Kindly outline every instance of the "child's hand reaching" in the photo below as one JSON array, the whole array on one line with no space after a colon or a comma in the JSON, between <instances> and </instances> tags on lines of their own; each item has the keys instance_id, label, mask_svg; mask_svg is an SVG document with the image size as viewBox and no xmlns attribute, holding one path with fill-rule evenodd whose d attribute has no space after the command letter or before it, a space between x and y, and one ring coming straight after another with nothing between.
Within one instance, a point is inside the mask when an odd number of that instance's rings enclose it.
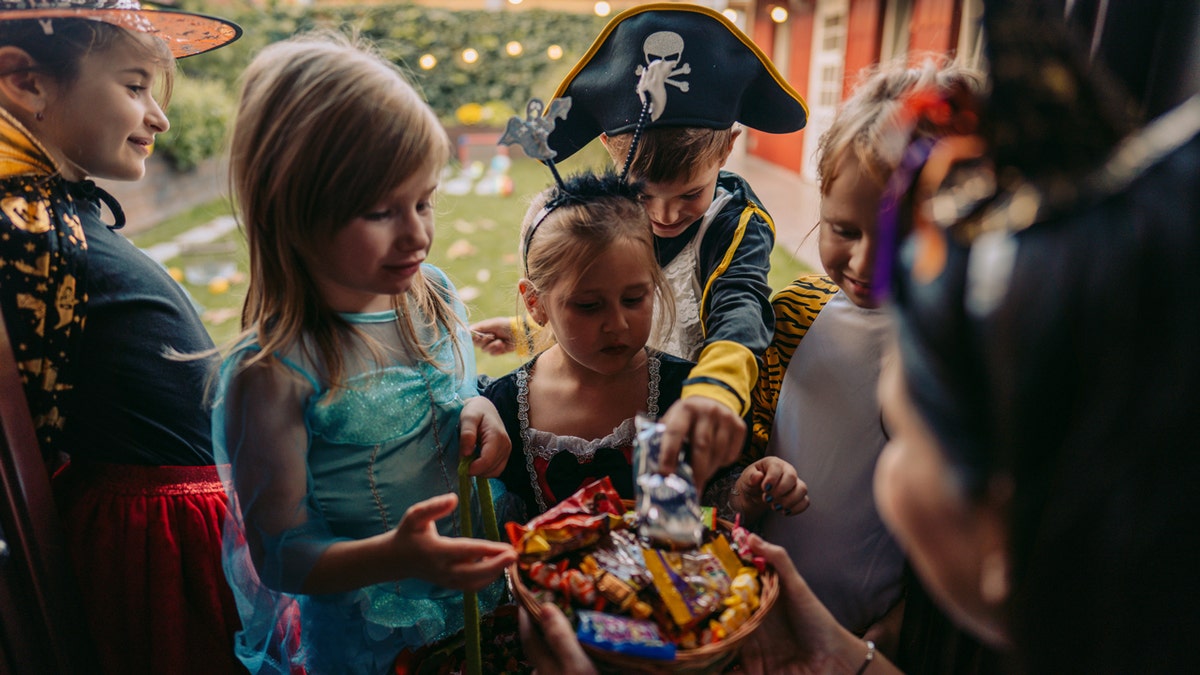
<instances>
[{"instance_id":1,"label":"child's hand reaching","mask_svg":"<svg viewBox=\"0 0 1200 675\"><path fill-rule=\"evenodd\" d=\"M447 493L417 503L408 508L398 526L391 531L361 539L336 541L325 549L306 578L301 592L307 594L337 593L406 578L419 578L444 587L465 591L482 589L500 576L517 558L516 550L509 544L464 537L444 537L436 530L435 521L450 515L458 505L458 495Z\"/></svg>"},{"instance_id":2,"label":"child's hand reaching","mask_svg":"<svg viewBox=\"0 0 1200 675\"><path fill-rule=\"evenodd\" d=\"M686 460L690 463L698 490L703 493L704 485L719 469L732 463L738 458L745 441L746 425L743 419L722 402L703 396L690 396L680 399L671 405L660 421L665 425L661 448L661 468L663 473L672 473L676 468L682 443L688 442L690 450Z\"/></svg>"},{"instance_id":3,"label":"child's hand reaching","mask_svg":"<svg viewBox=\"0 0 1200 675\"><path fill-rule=\"evenodd\" d=\"M777 457L765 457L748 466L738 479L729 504L749 521L757 520L769 507L784 516L794 515L806 509L810 504L807 486L799 477L791 464Z\"/></svg>"},{"instance_id":4,"label":"child's hand reaching","mask_svg":"<svg viewBox=\"0 0 1200 675\"><path fill-rule=\"evenodd\" d=\"M473 343L485 353L495 356L502 355L514 351L514 344L510 321L508 317L495 317L478 322L470 326Z\"/></svg>"},{"instance_id":5,"label":"child's hand reaching","mask_svg":"<svg viewBox=\"0 0 1200 675\"><path fill-rule=\"evenodd\" d=\"M499 414L492 402L480 395L466 400L460 415L460 455L466 457L475 456L477 446L479 450L478 458L471 463L470 475L493 478L499 476L505 466L512 447L511 443Z\"/></svg>"},{"instance_id":6,"label":"child's hand reaching","mask_svg":"<svg viewBox=\"0 0 1200 675\"><path fill-rule=\"evenodd\" d=\"M444 537L436 529L435 522L451 514L458 505L457 495L449 493L416 503L407 510L399 525L391 533L391 558L396 561L395 578L419 578L444 587L466 591L478 591L497 579L517 557L516 550L509 544L471 538Z\"/></svg>"}]
</instances>

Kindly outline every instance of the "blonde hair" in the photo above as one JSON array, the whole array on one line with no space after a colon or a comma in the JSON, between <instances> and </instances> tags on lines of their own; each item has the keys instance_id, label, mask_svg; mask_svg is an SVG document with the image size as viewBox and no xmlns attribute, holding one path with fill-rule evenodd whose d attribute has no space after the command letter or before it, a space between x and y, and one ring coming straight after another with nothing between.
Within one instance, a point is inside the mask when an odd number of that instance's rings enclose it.
<instances>
[{"instance_id":1,"label":"blonde hair","mask_svg":"<svg viewBox=\"0 0 1200 675\"><path fill-rule=\"evenodd\" d=\"M733 139L733 128L715 129L696 127L653 127L643 131L634 157L629 166L628 173L639 180L657 183L688 179L698 171L724 161ZM608 150L617 166L624 166L634 133L628 132L608 137Z\"/></svg>"},{"instance_id":2,"label":"blonde hair","mask_svg":"<svg viewBox=\"0 0 1200 675\"><path fill-rule=\"evenodd\" d=\"M640 189L622 180L611 170L601 174L583 173L568 177L563 188L551 186L535 197L522 223L521 238L526 277L538 293L570 292L605 250L621 241L635 244L643 265L650 273L657 302L662 303L657 316L674 317L674 301L668 281L656 258L653 233L649 217L639 201ZM539 333L539 347L546 347L553 339L552 331L548 329Z\"/></svg>"},{"instance_id":3,"label":"blonde hair","mask_svg":"<svg viewBox=\"0 0 1200 675\"><path fill-rule=\"evenodd\" d=\"M324 364L331 388L340 386L345 370L341 347L347 336L360 333L324 302L307 266L319 257L318 244L374 205L416 172L444 166L450 156L450 141L435 115L399 69L376 53L368 43L324 30L276 43L264 48L246 70L232 138L230 169L232 188L249 247L251 274L241 322L247 333L257 331L261 351L245 364L270 359L274 352L300 342L317 353L309 355ZM422 328L439 324L447 328L455 349L457 367L462 367L455 328L463 326L444 287L419 272L410 290L394 299L403 346L421 360L431 361L429 346L421 341Z\"/></svg>"},{"instance_id":4,"label":"blonde hair","mask_svg":"<svg viewBox=\"0 0 1200 675\"><path fill-rule=\"evenodd\" d=\"M898 113L908 95L917 90L929 89L944 93L960 88L975 92L981 91L985 80L982 72L958 64L941 55L925 55L916 66L900 60L878 64L863 71L852 95L843 103L830 127L819 139L817 172L821 195L828 195L846 156L853 155L865 172L881 185L885 184L899 162L899 152L894 153L887 151L892 146L890 132L894 131ZM936 130L918 126L913 135L934 135Z\"/></svg>"}]
</instances>

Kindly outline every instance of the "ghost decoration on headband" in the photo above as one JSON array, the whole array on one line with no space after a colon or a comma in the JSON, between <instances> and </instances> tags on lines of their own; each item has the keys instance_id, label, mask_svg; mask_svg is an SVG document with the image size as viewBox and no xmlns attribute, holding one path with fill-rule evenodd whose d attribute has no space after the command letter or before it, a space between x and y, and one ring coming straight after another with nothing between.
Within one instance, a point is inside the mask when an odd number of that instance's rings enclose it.
<instances>
[{"instance_id":1,"label":"ghost decoration on headband","mask_svg":"<svg viewBox=\"0 0 1200 675\"><path fill-rule=\"evenodd\" d=\"M525 120L515 116L509 119L504 133L500 139L499 144L510 145L519 144L527 156L544 161L551 161L557 154L546 142L555 125L555 119L566 119L571 106L571 98L552 99L548 111L540 99L534 98L527 103Z\"/></svg>"},{"instance_id":2,"label":"ghost decoration on headband","mask_svg":"<svg viewBox=\"0 0 1200 675\"><path fill-rule=\"evenodd\" d=\"M557 152L548 146L547 140L556 126L556 120L565 120L571 107L571 97L553 99L547 109L541 99L533 98L527 103L525 119L515 116L508 120L505 132L497 143L501 145L519 145L527 156L541 161L549 167L558 185L562 186L562 180L553 162Z\"/></svg>"}]
</instances>

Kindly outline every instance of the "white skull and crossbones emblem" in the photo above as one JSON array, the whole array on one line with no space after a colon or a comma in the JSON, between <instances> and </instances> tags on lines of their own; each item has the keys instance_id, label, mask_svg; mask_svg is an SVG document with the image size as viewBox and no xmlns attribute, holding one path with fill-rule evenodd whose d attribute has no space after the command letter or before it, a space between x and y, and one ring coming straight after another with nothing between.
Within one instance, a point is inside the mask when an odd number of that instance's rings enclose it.
<instances>
[{"instance_id":1,"label":"white skull and crossbones emblem","mask_svg":"<svg viewBox=\"0 0 1200 675\"><path fill-rule=\"evenodd\" d=\"M649 95L651 121L657 120L664 110L667 96L666 85L670 84L685 93L689 91L689 82L672 78L676 76L690 74L691 70L688 63L680 63L684 46L683 38L679 34L669 31L659 31L648 36L643 43L645 65L638 65L634 73L640 77L636 91L644 106Z\"/></svg>"}]
</instances>

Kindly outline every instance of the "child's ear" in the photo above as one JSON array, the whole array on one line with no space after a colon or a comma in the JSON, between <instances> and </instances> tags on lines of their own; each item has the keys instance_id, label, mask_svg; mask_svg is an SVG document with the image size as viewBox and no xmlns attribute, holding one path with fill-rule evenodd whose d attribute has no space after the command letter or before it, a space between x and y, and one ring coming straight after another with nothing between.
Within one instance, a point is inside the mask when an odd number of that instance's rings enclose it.
<instances>
[{"instance_id":1,"label":"child's ear","mask_svg":"<svg viewBox=\"0 0 1200 675\"><path fill-rule=\"evenodd\" d=\"M734 147L735 142L742 132L743 128L739 125L735 124L732 129L728 145L725 149L720 164L723 166L726 162L731 154Z\"/></svg>"},{"instance_id":2,"label":"child's ear","mask_svg":"<svg viewBox=\"0 0 1200 675\"><path fill-rule=\"evenodd\" d=\"M0 100L6 108L24 122L44 111L47 105L48 92L46 86L46 77L36 69L38 64L26 51L13 46L2 46L0 50Z\"/></svg>"},{"instance_id":3,"label":"child's ear","mask_svg":"<svg viewBox=\"0 0 1200 675\"><path fill-rule=\"evenodd\" d=\"M546 314L539 304L539 295L537 290L528 279L522 278L518 283L518 291L523 301L525 308L532 319L539 325L544 325L547 320Z\"/></svg>"},{"instance_id":4,"label":"child's ear","mask_svg":"<svg viewBox=\"0 0 1200 675\"><path fill-rule=\"evenodd\" d=\"M599 138L603 147L612 160L619 166L624 162L624 157L618 155L616 149L610 143L610 137L602 131Z\"/></svg>"}]
</instances>

